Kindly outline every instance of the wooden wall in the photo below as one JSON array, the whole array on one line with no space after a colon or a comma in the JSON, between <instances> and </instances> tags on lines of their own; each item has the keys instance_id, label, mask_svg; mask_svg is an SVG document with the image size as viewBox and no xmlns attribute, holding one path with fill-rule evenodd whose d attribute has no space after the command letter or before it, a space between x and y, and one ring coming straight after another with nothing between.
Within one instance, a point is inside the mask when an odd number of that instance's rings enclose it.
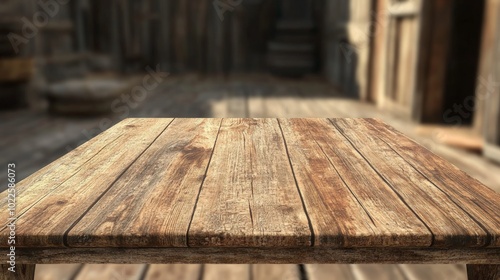
<instances>
[{"instance_id":1,"label":"wooden wall","mask_svg":"<svg viewBox=\"0 0 500 280\"><path fill-rule=\"evenodd\" d=\"M341 87L345 94L353 97L357 97L363 100L368 100L370 55L372 40L372 2L364 0L341 0L337 1L324 1L324 24L322 32L323 66L323 72L326 78L333 83Z\"/></svg>"},{"instance_id":2,"label":"wooden wall","mask_svg":"<svg viewBox=\"0 0 500 280\"><path fill-rule=\"evenodd\" d=\"M376 103L380 108L391 111L402 117L411 118L419 122L454 124L470 123L474 114L473 108L468 113L469 117L455 116L454 106L468 106L463 103L474 97L478 64L483 12L483 1L423 0L411 0L398 2L391 0L377 0L374 19L374 31L368 99Z\"/></svg>"},{"instance_id":3,"label":"wooden wall","mask_svg":"<svg viewBox=\"0 0 500 280\"><path fill-rule=\"evenodd\" d=\"M375 100L379 107L391 110L403 116L411 115L415 100L420 59L423 55L422 40L422 29L424 21L423 16L424 4L423 0L412 0L401 2L397 2L389 0L378 0L374 18L376 23L375 28L371 85L369 95L371 100Z\"/></svg>"},{"instance_id":4,"label":"wooden wall","mask_svg":"<svg viewBox=\"0 0 500 280\"><path fill-rule=\"evenodd\" d=\"M373 53L372 75L370 81L370 96L380 108L392 111L403 117L423 120L426 113L431 111L435 116L435 107L441 109L438 100L442 94L445 77L445 71L449 37L445 34L450 30L451 0L412 0L401 2L397 2L390 0L378 0L376 8L376 20Z\"/></svg>"},{"instance_id":5,"label":"wooden wall","mask_svg":"<svg viewBox=\"0 0 500 280\"><path fill-rule=\"evenodd\" d=\"M173 72L196 71L211 73L220 73L253 69L262 66L268 38L275 24L275 1L252 0L234 1L234 6L227 6L224 1L194 0L190 1L176 0L168 1L158 0L141 1L137 0L107 1L91 0L91 7L86 16L86 26L87 47L91 52L106 53L113 56L116 62L122 64L118 68L135 70L144 66L160 64L163 70Z\"/></svg>"},{"instance_id":6,"label":"wooden wall","mask_svg":"<svg viewBox=\"0 0 500 280\"><path fill-rule=\"evenodd\" d=\"M479 84L477 88L477 117L475 120L475 127L476 131L482 132L486 141L484 152L485 156L500 163L500 21L497 16L500 16L500 0L488 0L486 3L486 9L487 13L485 18L481 60L479 79Z\"/></svg>"}]
</instances>

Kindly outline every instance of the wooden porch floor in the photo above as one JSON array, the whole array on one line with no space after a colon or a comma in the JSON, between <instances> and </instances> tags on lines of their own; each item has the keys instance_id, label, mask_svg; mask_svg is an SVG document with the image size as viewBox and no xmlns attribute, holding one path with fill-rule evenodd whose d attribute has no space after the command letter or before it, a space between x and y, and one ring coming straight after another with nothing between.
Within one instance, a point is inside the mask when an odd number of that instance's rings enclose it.
<instances>
[{"instance_id":1,"label":"wooden porch floor","mask_svg":"<svg viewBox=\"0 0 500 280\"><path fill-rule=\"evenodd\" d=\"M405 119L396 117L373 106L342 97L339 91L318 79L312 78L300 81L281 80L265 75L232 76L228 79L213 77L207 79L193 74L168 78L154 90L148 92L146 99L139 103L119 102L117 115L86 118L70 118L51 115L43 111L1 112L0 117L0 150L2 167L11 162L17 163L17 181L21 180L124 118L131 117L374 117L382 119L457 166L496 191L500 193L500 167L477 155L445 146L435 141L432 136L420 136L416 133L417 125ZM369 279L466 279L465 267L450 265L357 265L279 266L244 265L236 266L210 265L44 265L37 268L36 279L260 279L334 279ZM5 181L7 173L0 173L0 180ZM4 190L7 186L1 186L0 190Z\"/></svg>"},{"instance_id":2,"label":"wooden porch floor","mask_svg":"<svg viewBox=\"0 0 500 280\"><path fill-rule=\"evenodd\" d=\"M108 279L114 280L197 280L320 280L338 279L343 280L375 280L379 279L396 280L423 280L436 279L443 280L448 279L458 280L467 279L466 275L465 266L461 265L299 265L216 265L212 264L202 265L186 265L176 264L154 265L141 265L38 265L34 280L67 280L71 279L80 280Z\"/></svg>"}]
</instances>

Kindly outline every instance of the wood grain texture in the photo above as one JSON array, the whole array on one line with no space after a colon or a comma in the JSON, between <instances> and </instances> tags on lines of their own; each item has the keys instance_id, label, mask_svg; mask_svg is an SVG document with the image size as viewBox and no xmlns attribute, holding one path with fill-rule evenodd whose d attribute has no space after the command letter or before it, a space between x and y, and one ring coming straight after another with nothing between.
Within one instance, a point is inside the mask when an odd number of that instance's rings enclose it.
<instances>
[{"instance_id":1,"label":"wood grain texture","mask_svg":"<svg viewBox=\"0 0 500 280\"><path fill-rule=\"evenodd\" d=\"M221 119L175 119L156 141L142 154L114 184L113 186L68 233L67 242L69 246L77 247L187 247L186 237L198 194L212 153L221 123Z\"/></svg>"},{"instance_id":2,"label":"wood grain texture","mask_svg":"<svg viewBox=\"0 0 500 280\"><path fill-rule=\"evenodd\" d=\"M87 212L113 184L116 180L154 141L166 128L171 123L172 119L145 119L136 124L128 124L119 137L110 143L82 166L75 171L71 168L59 170L56 172L68 172L72 174L68 179L57 183L61 185L48 195L44 196L34 205L24 213L19 213L16 232L17 236L16 247L37 247L64 246L64 236L74 223ZM0 234L2 243L6 244L6 240L9 233L5 228ZM78 157L72 160L80 160Z\"/></svg>"},{"instance_id":3,"label":"wood grain texture","mask_svg":"<svg viewBox=\"0 0 500 280\"><path fill-rule=\"evenodd\" d=\"M333 126L346 137L353 147L369 164L371 169L375 170L384 180L426 225L432 233L433 239L432 246L484 246L488 238L487 233L465 212L457 205L437 186L420 173L389 146L357 120L353 119L331 119Z\"/></svg>"},{"instance_id":4,"label":"wood grain texture","mask_svg":"<svg viewBox=\"0 0 500 280\"><path fill-rule=\"evenodd\" d=\"M311 242L311 235L306 215L294 179L279 126L276 119L224 119L213 156L201 191L188 235L189 245L193 247L206 246L253 247L286 247L309 246Z\"/></svg>"},{"instance_id":5,"label":"wood grain texture","mask_svg":"<svg viewBox=\"0 0 500 280\"><path fill-rule=\"evenodd\" d=\"M388 144L393 150L399 154L411 165L432 182L437 187L443 191L457 206L461 208L487 232L485 243L486 246L495 247L500 247L500 195L469 176L454 166L413 141L391 127L375 119L362 120L371 133L375 135Z\"/></svg>"},{"instance_id":6,"label":"wood grain texture","mask_svg":"<svg viewBox=\"0 0 500 280\"><path fill-rule=\"evenodd\" d=\"M327 254L334 251L344 255L343 260L351 257L348 252L334 249L352 249L355 255L359 248L387 250L394 247L401 251L386 251L396 255L406 249L421 253L426 248L463 249L467 260L469 250L476 247L499 247L500 223L500 196L393 129L375 120L331 119L134 119L122 123L85 144L86 150L79 150L47 167L45 171L36 174L20 183L26 195L19 196L21 206L16 232L17 249L54 248L70 247L76 254L96 251L79 249L83 247L117 249L197 247L179 254L201 259L197 254L198 247L223 247L237 259L246 260L237 253L246 251L240 248L276 248L280 250L307 248L303 253L312 259L316 247L326 248L318 253L328 261L339 261ZM269 251L253 251L267 259L274 259ZM4 241L9 233L5 227L0 233ZM291 260L299 260L299 255L287 257ZM434 258L444 258L444 250ZM482 248L487 256L492 251ZM432 255L439 251L425 251Z\"/></svg>"},{"instance_id":7,"label":"wood grain texture","mask_svg":"<svg viewBox=\"0 0 500 280\"><path fill-rule=\"evenodd\" d=\"M214 247L212 248L105 248L25 249L21 248L17 250L21 256L17 262L18 264L81 263L178 263L190 264L203 263L241 264L246 263L287 264L312 263L339 263L350 264L355 263L359 264L368 263L387 263L454 264L483 264L500 263L500 249L496 248L452 249L447 248L443 249L379 248L337 249L321 247L283 248L232 248Z\"/></svg>"},{"instance_id":8,"label":"wood grain texture","mask_svg":"<svg viewBox=\"0 0 500 280\"><path fill-rule=\"evenodd\" d=\"M18 197L16 208L17 215L19 216L25 213L32 205L58 188L64 182L73 176L84 166L88 166L88 161L92 159L111 143L115 141L122 135L128 135L128 133L133 133L133 129L140 121L140 119L128 119L121 122L63 156L57 160L46 166L20 182L16 186L17 197ZM6 211L0 211L0 217L2 221L7 221L9 213ZM7 200L0 200L0 205L3 209L7 209Z\"/></svg>"},{"instance_id":9,"label":"wood grain texture","mask_svg":"<svg viewBox=\"0 0 500 280\"><path fill-rule=\"evenodd\" d=\"M20 264L16 263L15 268L15 272L12 272L8 270L10 266L11 265L5 264L0 265L1 270L0 275L0 280L32 280L34 279L35 271L35 265L33 264Z\"/></svg>"},{"instance_id":10,"label":"wood grain texture","mask_svg":"<svg viewBox=\"0 0 500 280\"><path fill-rule=\"evenodd\" d=\"M496 280L500 279L500 264L495 264L491 265L467 265L467 271L468 279L471 280Z\"/></svg>"},{"instance_id":11,"label":"wood grain texture","mask_svg":"<svg viewBox=\"0 0 500 280\"><path fill-rule=\"evenodd\" d=\"M302 191L307 210L312 222L316 240L315 246L344 246L342 240L347 243L346 247L383 246L429 246L432 241L432 234L426 227L371 167L361 155L354 150L348 141L341 133L334 129L331 123L325 119L280 119L287 143L290 143L291 160L297 173L297 180ZM297 165L299 159L293 155L300 152L310 154L314 148L317 154L323 153L322 158L328 160L330 164L318 160L314 161L314 155L306 155L312 163ZM336 181L314 185L318 180L312 178L322 176ZM345 197L357 201L359 205L349 204L345 201L340 201ZM314 173L309 175L303 171L308 164ZM321 203L326 204L331 210L322 209L316 206ZM331 215L326 219L322 217L326 215ZM343 188L342 193L336 191ZM335 200L331 197L340 196ZM315 166L311 164L321 164ZM325 164L328 169L324 169ZM308 185L309 189L304 188Z\"/></svg>"},{"instance_id":12,"label":"wood grain texture","mask_svg":"<svg viewBox=\"0 0 500 280\"><path fill-rule=\"evenodd\" d=\"M197 280L201 279L202 265L198 264L151 264L145 276L144 280L161 280L165 279L165 276L168 276L168 279L183 280Z\"/></svg>"}]
</instances>

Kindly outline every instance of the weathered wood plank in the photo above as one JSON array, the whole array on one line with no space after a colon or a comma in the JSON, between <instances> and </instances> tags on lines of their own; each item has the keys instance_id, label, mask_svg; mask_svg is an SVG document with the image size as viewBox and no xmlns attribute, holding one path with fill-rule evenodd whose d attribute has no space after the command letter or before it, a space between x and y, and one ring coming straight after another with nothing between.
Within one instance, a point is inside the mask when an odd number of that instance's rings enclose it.
<instances>
[{"instance_id":1,"label":"weathered wood plank","mask_svg":"<svg viewBox=\"0 0 500 280\"><path fill-rule=\"evenodd\" d=\"M458 205L488 232L488 238L486 245L492 247L500 247L500 209L500 195L496 193L454 166L408 138L393 128L377 120L372 119L368 119L363 121L371 132L389 145L393 150L399 154L411 165L448 195L450 199Z\"/></svg>"},{"instance_id":2,"label":"weathered wood plank","mask_svg":"<svg viewBox=\"0 0 500 280\"><path fill-rule=\"evenodd\" d=\"M252 274L252 280L280 280L284 279L291 280L300 280L301 278L299 267L298 265L286 264L279 265L275 264L256 264L251 266Z\"/></svg>"},{"instance_id":3,"label":"weathered wood plank","mask_svg":"<svg viewBox=\"0 0 500 280\"><path fill-rule=\"evenodd\" d=\"M265 263L269 264L316 263L342 263L346 264L355 263L359 264L368 263L390 263L451 264L456 263L483 264L500 263L500 248L448 249L429 249L377 248L339 249L320 247L279 248L233 248L213 247L211 248L130 248L126 249L114 248L78 248L28 249L18 248L19 255L18 264L33 263L42 264L47 263L160 263L227 263Z\"/></svg>"},{"instance_id":4,"label":"weathered wood plank","mask_svg":"<svg viewBox=\"0 0 500 280\"><path fill-rule=\"evenodd\" d=\"M217 280L221 279L234 280L251 280L250 265L246 264L208 264L204 266L203 280Z\"/></svg>"},{"instance_id":5,"label":"weathered wood plank","mask_svg":"<svg viewBox=\"0 0 500 280\"><path fill-rule=\"evenodd\" d=\"M311 242L311 234L306 216L289 163L277 119L224 119L207 176L201 190L188 236L190 246L226 246L241 247L248 246L265 247L309 246Z\"/></svg>"},{"instance_id":6,"label":"weathered wood plank","mask_svg":"<svg viewBox=\"0 0 500 280\"><path fill-rule=\"evenodd\" d=\"M128 124L120 136L100 150L93 153L93 157L86 159L78 157L69 160L69 167L58 169L58 160L54 164L52 172L48 173L46 178L42 181L38 179L37 174L23 181L31 192L32 188L30 180L45 186L58 186L49 193L37 192L38 197L32 199L38 203L31 206L25 206L26 211L18 212L16 247L37 247L64 246L64 234L76 223L113 184L116 180L155 140L166 128L173 119L144 119L138 124ZM9 232L5 228L0 234L4 245L6 241ZM19 205L27 205L25 195L19 197ZM76 161L80 161L76 166L71 166ZM69 175L57 175L62 173L69 173Z\"/></svg>"},{"instance_id":7,"label":"weathered wood plank","mask_svg":"<svg viewBox=\"0 0 500 280\"><path fill-rule=\"evenodd\" d=\"M381 140L358 119L331 119L333 126L348 139L352 146L369 164L371 169L375 170L377 174L384 179L398 195L429 228L433 236L433 246L463 247L484 246L488 239L487 233L474 220L449 198L449 196L436 185L420 173L389 146ZM439 166L445 169L446 166Z\"/></svg>"},{"instance_id":8,"label":"weathered wood plank","mask_svg":"<svg viewBox=\"0 0 500 280\"><path fill-rule=\"evenodd\" d=\"M494 264L492 265L467 265L467 271L468 279L471 280L496 280L500 279L500 265L498 264Z\"/></svg>"},{"instance_id":9,"label":"weathered wood plank","mask_svg":"<svg viewBox=\"0 0 500 280\"><path fill-rule=\"evenodd\" d=\"M370 215L366 212L358 201L356 197L338 174L319 144L313 141L309 132L304 133L308 128L308 124L297 120L279 119L283 132L284 138L287 144L290 160L311 221L315 236L315 244L319 245L324 244L349 247L356 246L366 246L385 243L382 236L376 236L379 232L373 227Z\"/></svg>"},{"instance_id":10,"label":"weathered wood plank","mask_svg":"<svg viewBox=\"0 0 500 280\"><path fill-rule=\"evenodd\" d=\"M67 234L67 245L74 247L183 247L187 246L186 237L198 194L205 175L222 120L218 119L175 119L169 126L156 140L130 167L114 184L113 186Z\"/></svg>"},{"instance_id":11,"label":"weathered wood plank","mask_svg":"<svg viewBox=\"0 0 500 280\"><path fill-rule=\"evenodd\" d=\"M498 17L500 14L500 1L496 0L488 0L485 1L483 25L478 73L479 83L475 93L476 101L473 118L474 118L473 128L476 133L481 134L485 133L487 122L486 118L487 116L486 112L488 104L490 104L490 98L493 91L493 84L490 82L498 82L497 78L500 72L495 76L497 72L495 68L497 60L500 54L497 46L500 39L496 35L499 29L500 23ZM496 107L499 105L495 104L491 107Z\"/></svg>"},{"instance_id":12,"label":"weathered wood plank","mask_svg":"<svg viewBox=\"0 0 500 280\"><path fill-rule=\"evenodd\" d=\"M147 268L147 264L108 264L104 265L100 264L86 264L74 280L92 280L96 279L125 280L141 280Z\"/></svg>"},{"instance_id":13,"label":"weathered wood plank","mask_svg":"<svg viewBox=\"0 0 500 280\"><path fill-rule=\"evenodd\" d=\"M136 134L133 128L144 128L136 125L141 121L137 120L128 119L121 122L112 128L82 145L43 168L33 174L16 185L16 191L18 199L16 207L17 215L20 216L36 202L49 194L76 173L92 159L98 155L102 150L122 136L127 137ZM6 221L9 214L6 210L0 213L1 221ZM0 206L7 210L7 200L0 200ZM61 172L61 170L66 170L66 172Z\"/></svg>"},{"instance_id":14,"label":"weathered wood plank","mask_svg":"<svg viewBox=\"0 0 500 280\"><path fill-rule=\"evenodd\" d=\"M145 280L162 280L166 278L170 279L181 280L199 280L201 275L200 274L202 271L202 265L198 264L151 264L144 279Z\"/></svg>"},{"instance_id":15,"label":"weathered wood plank","mask_svg":"<svg viewBox=\"0 0 500 280\"><path fill-rule=\"evenodd\" d=\"M340 132L336 131L327 119L280 119L291 154L291 159L296 175L314 230L316 246L349 247L380 246L410 247L431 245L432 235L428 229L370 166L363 157L353 150L349 142ZM344 189L339 198L331 198L338 195L335 191L342 188L348 189L349 195ZM322 176L327 179L329 183L320 182L314 176ZM329 161L330 165L317 159L321 154ZM298 158L300 151L305 154L302 159ZM345 197L349 197L352 202L342 201ZM354 204L353 199L357 201L360 206ZM310 162L300 163L309 158ZM315 197L320 193L321 198ZM306 168L310 168L309 175ZM324 171L323 167L329 168Z\"/></svg>"},{"instance_id":16,"label":"weathered wood plank","mask_svg":"<svg viewBox=\"0 0 500 280\"><path fill-rule=\"evenodd\" d=\"M4 264L0 265L0 280L32 280L34 279L35 271L35 265L33 264L17 264L16 262L15 271L16 272L12 272L8 270L10 266L9 264Z\"/></svg>"},{"instance_id":17,"label":"weathered wood plank","mask_svg":"<svg viewBox=\"0 0 500 280\"><path fill-rule=\"evenodd\" d=\"M38 280L55 280L53 279L62 280L70 280L74 279L77 274L83 266L82 264L56 264L48 265L42 264L36 266L35 279Z\"/></svg>"}]
</instances>

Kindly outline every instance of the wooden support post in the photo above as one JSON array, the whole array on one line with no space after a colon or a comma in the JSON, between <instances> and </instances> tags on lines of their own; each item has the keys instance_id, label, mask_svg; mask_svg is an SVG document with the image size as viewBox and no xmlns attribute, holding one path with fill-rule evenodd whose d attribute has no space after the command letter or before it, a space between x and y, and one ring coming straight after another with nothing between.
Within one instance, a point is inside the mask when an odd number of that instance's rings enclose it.
<instances>
[{"instance_id":1,"label":"wooden support post","mask_svg":"<svg viewBox=\"0 0 500 280\"><path fill-rule=\"evenodd\" d=\"M12 272L8 270L10 266L11 265L6 264L2 264L1 267L2 270L0 274L0 280L32 280L34 279L35 269L35 264L30 264L24 265L16 264L15 268L15 272Z\"/></svg>"},{"instance_id":2,"label":"wooden support post","mask_svg":"<svg viewBox=\"0 0 500 280\"><path fill-rule=\"evenodd\" d=\"M500 20L496 20L494 29L497 34L490 35L493 42L493 53L488 57L492 63L489 67L488 72L483 73L482 79L483 84L479 85L485 90L478 97L482 99L484 103L483 121L483 125L485 141L485 146L483 152L486 157L497 162L500 162L500 130L499 126L500 122L500 93L498 89L500 84L500 65L498 65L498 59L500 59ZM496 15L500 15L500 1L498 0L494 2L492 0L491 6L495 5Z\"/></svg>"},{"instance_id":3,"label":"wooden support post","mask_svg":"<svg viewBox=\"0 0 500 280\"><path fill-rule=\"evenodd\" d=\"M500 279L500 264L495 264L497 265L467 265L467 269L468 279L471 280L496 280Z\"/></svg>"}]
</instances>

